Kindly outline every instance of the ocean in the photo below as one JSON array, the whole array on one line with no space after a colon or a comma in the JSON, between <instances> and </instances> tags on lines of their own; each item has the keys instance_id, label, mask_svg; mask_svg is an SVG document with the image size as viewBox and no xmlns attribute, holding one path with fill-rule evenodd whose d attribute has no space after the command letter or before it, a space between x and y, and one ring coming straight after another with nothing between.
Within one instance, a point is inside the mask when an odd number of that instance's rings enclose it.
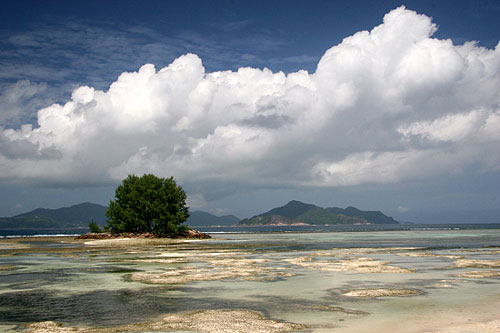
<instances>
[{"instance_id":1,"label":"ocean","mask_svg":"<svg viewBox=\"0 0 500 333\"><path fill-rule=\"evenodd\" d=\"M199 226L193 225L192 228L207 233L221 234L230 233L268 233L291 232L354 232L377 231L408 230L423 230L427 229L434 230L457 230L480 229L500 229L500 223L470 223L468 224L394 224L348 225L300 225L278 226ZM85 228L65 229L6 229L0 229L0 238L4 237L43 236L51 236L80 235L89 231Z\"/></svg>"},{"instance_id":2,"label":"ocean","mask_svg":"<svg viewBox=\"0 0 500 333\"><path fill-rule=\"evenodd\" d=\"M0 238L0 332L32 332L72 330L76 332L267 332L285 331L310 332L498 332L500 327L500 229L498 225L456 225L439 226L403 225L369 230L364 226L330 228L278 227L236 229L232 228L199 229L211 233L213 239L198 241L146 240L78 241L70 237Z\"/></svg>"}]
</instances>

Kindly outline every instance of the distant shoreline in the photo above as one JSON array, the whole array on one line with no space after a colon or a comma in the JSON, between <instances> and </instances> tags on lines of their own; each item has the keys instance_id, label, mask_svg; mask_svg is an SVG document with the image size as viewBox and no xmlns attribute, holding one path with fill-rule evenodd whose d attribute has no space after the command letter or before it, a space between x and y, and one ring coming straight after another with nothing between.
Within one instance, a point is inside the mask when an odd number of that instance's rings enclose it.
<instances>
[{"instance_id":1,"label":"distant shoreline","mask_svg":"<svg viewBox=\"0 0 500 333\"><path fill-rule=\"evenodd\" d=\"M500 229L500 223L472 223L468 224L400 224L396 225L392 224L388 225L377 224L363 225L287 225L275 226L265 225L211 226L189 226L203 233L212 234L222 234L226 233L230 234L237 233L270 233L303 232L366 232L411 231L440 230L466 230L489 229ZM88 232L88 229L0 229L0 238L41 237L46 237L65 236L76 237Z\"/></svg>"}]
</instances>

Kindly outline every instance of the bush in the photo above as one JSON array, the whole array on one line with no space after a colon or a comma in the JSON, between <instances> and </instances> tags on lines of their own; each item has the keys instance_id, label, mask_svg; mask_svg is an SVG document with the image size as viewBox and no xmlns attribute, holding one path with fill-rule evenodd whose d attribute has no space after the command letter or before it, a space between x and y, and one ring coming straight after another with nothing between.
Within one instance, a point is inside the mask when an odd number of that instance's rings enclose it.
<instances>
[{"instance_id":1,"label":"bush","mask_svg":"<svg viewBox=\"0 0 500 333\"><path fill-rule=\"evenodd\" d=\"M88 225L91 232L94 233L101 233L103 232L97 223L93 220L91 220Z\"/></svg>"}]
</instances>

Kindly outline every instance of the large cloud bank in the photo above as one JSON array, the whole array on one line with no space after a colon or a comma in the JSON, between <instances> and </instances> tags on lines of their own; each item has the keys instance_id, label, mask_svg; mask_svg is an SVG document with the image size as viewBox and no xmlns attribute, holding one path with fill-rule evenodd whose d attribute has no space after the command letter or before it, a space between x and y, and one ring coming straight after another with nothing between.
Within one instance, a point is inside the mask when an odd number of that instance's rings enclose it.
<instances>
[{"instance_id":1,"label":"large cloud bank","mask_svg":"<svg viewBox=\"0 0 500 333\"><path fill-rule=\"evenodd\" d=\"M33 183L50 186L100 185L114 183L131 173L153 173L163 176L173 176L183 184L209 184L215 192L218 183L243 189L251 187L342 186L369 183L382 183L426 178L449 172L500 172L500 44L493 50L477 46L473 41L457 46L450 41L431 38L437 28L430 18L400 7L385 15L383 23L369 31L358 32L325 52L313 74L303 71L286 74L253 68L206 73L199 57L193 54L182 55L168 66L159 70L147 63L136 72L125 72L104 92L85 85L74 90L70 101L63 105L54 104L38 111L38 126L24 125L17 129L2 128L0 132L0 177L2 181Z\"/></svg>"}]
</instances>

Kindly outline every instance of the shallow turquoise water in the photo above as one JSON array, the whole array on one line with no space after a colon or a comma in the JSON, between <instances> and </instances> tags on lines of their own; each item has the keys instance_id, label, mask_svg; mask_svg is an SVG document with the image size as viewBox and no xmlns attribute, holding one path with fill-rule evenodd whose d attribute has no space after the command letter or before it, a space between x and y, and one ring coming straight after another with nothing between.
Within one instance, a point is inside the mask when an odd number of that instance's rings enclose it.
<instances>
[{"instance_id":1,"label":"shallow turquoise water","mask_svg":"<svg viewBox=\"0 0 500 333\"><path fill-rule=\"evenodd\" d=\"M0 331L22 331L23 324L51 320L78 327L107 327L152 320L164 314L197 309L243 309L257 311L270 318L310 325L307 331L326 332L347 330L351 327L366 327L385 318L414 318L444 311L462 311L466 313L500 298L500 277L475 278L460 276L471 271L500 272L500 230L492 230L440 230L365 232L218 234L208 241L161 245L134 245L121 247L87 246L77 243L48 242L40 239L35 243L24 243L29 248L14 250L3 244L0 248ZM411 290L414 294L405 296L353 297L344 295L350 290ZM152 281L153 275L168 277L174 273L181 280Z\"/></svg>"}]
</instances>

